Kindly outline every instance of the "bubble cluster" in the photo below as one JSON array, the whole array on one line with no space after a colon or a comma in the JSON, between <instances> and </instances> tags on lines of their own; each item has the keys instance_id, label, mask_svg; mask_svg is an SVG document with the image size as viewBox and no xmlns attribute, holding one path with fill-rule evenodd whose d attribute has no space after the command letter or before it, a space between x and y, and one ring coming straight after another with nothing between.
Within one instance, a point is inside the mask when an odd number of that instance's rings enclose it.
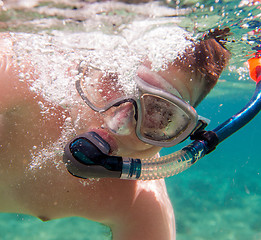
<instances>
[{"instance_id":1,"label":"bubble cluster","mask_svg":"<svg viewBox=\"0 0 261 240\"><path fill-rule=\"evenodd\" d=\"M64 150L65 143L66 143L74 136L76 135L75 130L72 124L72 120L69 116L65 121L62 127L61 135L59 139L53 143L48 145L44 147L38 148L37 146L33 146L31 150L31 161L27 168L28 171L33 171L39 169L41 169L46 166L49 162L51 160L57 169L61 170L61 165L63 165L62 158Z\"/></svg>"},{"instance_id":2,"label":"bubble cluster","mask_svg":"<svg viewBox=\"0 0 261 240\"><path fill-rule=\"evenodd\" d=\"M191 36L185 31L176 25L177 19L173 18L157 17L153 16L145 18L140 18L137 13L137 18L134 18L126 24L125 21L116 33L107 33L102 29L89 29L86 27L84 31L72 32L55 30L50 33L44 32L36 34L28 33L17 33L14 35L16 39L14 46L18 59L28 59L32 64L35 70L35 78L30 90L41 94L46 100L59 105L65 105L73 101L72 95L75 94L75 89L74 84L77 77L77 67L80 62L84 61L88 67L93 67L99 69L103 72L117 73L119 83L124 87L124 91L129 93L134 90L135 83L134 79L137 69L142 62L146 59L151 60L153 70L159 70L165 67L167 63L172 61L192 42L188 40ZM161 12L169 8L160 6L150 5L151 12ZM19 79L24 80L25 77L22 73ZM100 3L100 8L102 8L104 3ZM127 14L126 18L130 18Z\"/></svg>"}]
</instances>

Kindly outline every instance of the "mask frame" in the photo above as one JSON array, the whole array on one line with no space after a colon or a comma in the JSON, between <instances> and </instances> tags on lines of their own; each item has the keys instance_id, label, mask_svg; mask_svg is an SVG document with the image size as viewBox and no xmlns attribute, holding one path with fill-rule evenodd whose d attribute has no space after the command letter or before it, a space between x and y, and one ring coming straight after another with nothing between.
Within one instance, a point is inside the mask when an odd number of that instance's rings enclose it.
<instances>
[{"instance_id":1,"label":"mask frame","mask_svg":"<svg viewBox=\"0 0 261 240\"><path fill-rule=\"evenodd\" d=\"M194 129L197 129L198 124L200 124L199 117L195 109L186 102L179 97L168 92L162 89L157 88L145 82L137 76L135 79L139 90L137 96L128 96L120 97L111 101L103 107L98 107L93 104L88 98L85 94L81 85L81 80L77 80L75 84L78 92L81 97L86 104L93 110L97 112L102 113L114 107L117 107L124 103L129 102L133 104L135 111L136 129L135 129L137 137L143 142L153 145L163 147L170 147L175 145L181 142L191 135ZM141 98L147 95L164 100L171 104L175 105L180 110L182 110L187 117L188 122L185 129L182 129L178 135L174 136L170 139L166 139L156 140L148 137L144 134L142 130L144 117L144 110Z\"/></svg>"}]
</instances>

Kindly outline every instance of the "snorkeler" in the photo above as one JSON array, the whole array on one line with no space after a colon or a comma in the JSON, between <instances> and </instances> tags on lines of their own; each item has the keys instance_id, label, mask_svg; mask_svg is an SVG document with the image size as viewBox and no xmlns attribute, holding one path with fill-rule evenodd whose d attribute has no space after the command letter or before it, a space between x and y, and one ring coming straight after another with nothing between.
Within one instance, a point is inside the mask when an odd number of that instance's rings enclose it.
<instances>
[{"instance_id":1,"label":"snorkeler","mask_svg":"<svg viewBox=\"0 0 261 240\"><path fill-rule=\"evenodd\" d=\"M133 90L131 98L119 103L118 99L126 96L126 92L121 83L120 69L114 72L95 67L87 62L80 61L78 68L79 72L64 70L73 86L71 95L66 96L73 102L64 101L56 102L58 93L54 96L48 95L49 85L37 85L42 74L54 74L38 62L34 61L34 56L19 56L16 52L21 42L36 39L35 44L29 47L49 46L51 43L42 38L42 42L34 35L25 35L2 33L0 41L1 51L0 91L1 149L1 197L0 204L2 212L13 212L33 215L45 221L58 218L74 216L84 217L107 225L111 228L114 240L152 239L175 240L175 223L173 210L166 189L164 180L144 181L130 181L108 178L95 179L95 169L89 178L83 180L70 175L62 161L64 145L74 136L91 132L109 144L109 155L137 158L149 158L158 153L161 147L171 142L177 143L186 138L182 133L183 124L187 117L181 110L185 108L189 117L196 119L195 113L190 115L196 107L215 85L230 56L223 43L229 29L212 31L211 37L206 37L197 43L190 39L179 54L170 56L175 58L164 63L164 67L158 70L154 66L155 62L147 58L137 67L134 80L128 91ZM104 108L104 104L115 102L113 107L106 110L93 109L97 103ZM65 69L67 63L63 59L64 52L60 51L60 60ZM186 121L190 130L196 126L195 122ZM87 93L91 103L87 104L82 92ZM138 106L140 100L145 107ZM164 27L164 31L169 30L169 26ZM173 125L176 120L180 126ZM77 90L73 85L78 82ZM68 90L60 88L60 92ZM38 90L43 89L42 95ZM176 136L180 136L176 141Z\"/></svg>"}]
</instances>

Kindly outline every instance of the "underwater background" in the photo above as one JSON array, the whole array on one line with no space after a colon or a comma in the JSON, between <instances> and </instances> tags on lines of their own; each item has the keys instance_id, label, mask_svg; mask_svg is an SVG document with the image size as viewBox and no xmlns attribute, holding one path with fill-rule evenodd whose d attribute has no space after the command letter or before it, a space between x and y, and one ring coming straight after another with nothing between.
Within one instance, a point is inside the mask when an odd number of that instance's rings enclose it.
<instances>
[{"instance_id":1,"label":"underwater background","mask_svg":"<svg viewBox=\"0 0 261 240\"><path fill-rule=\"evenodd\" d=\"M254 120L218 146L216 150L202 159L188 170L176 176L166 179L167 189L174 208L177 228L177 240L186 240L190 239L197 240L261 240L261 160L260 149L261 143L260 139L261 133L261 113ZM255 88L255 83L249 79L244 63L248 59L246 55L251 54L260 42L260 36L254 33L260 31L261 5L258 1L217 1L178 1L178 6L194 9L187 17L187 22L181 23L189 30L197 25L198 32L206 30L211 27L222 26L229 26L233 34L228 45L233 55L229 66L223 73L216 87L197 109L199 114L212 120L206 129L211 130L241 109L251 97ZM20 214L8 214L0 213L0 240L52 240L56 239L71 240L110 240L111 236L109 228L97 223L80 218L68 218L43 222L33 217ZM169 149L163 149L160 155L165 155L181 148L182 145ZM177 3L168 2L171 7L176 7ZM190 140L186 140L183 144L188 144Z\"/></svg>"}]
</instances>

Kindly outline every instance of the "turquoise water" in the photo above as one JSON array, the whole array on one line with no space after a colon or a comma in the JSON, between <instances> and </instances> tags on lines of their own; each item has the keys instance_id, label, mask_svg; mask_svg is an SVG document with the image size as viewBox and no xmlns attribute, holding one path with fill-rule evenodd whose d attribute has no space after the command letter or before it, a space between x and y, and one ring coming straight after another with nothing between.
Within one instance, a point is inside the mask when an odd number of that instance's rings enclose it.
<instances>
[{"instance_id":1,"label":"turquoise water","mask_svg":"<svg viewBox=\"0 0 261 240\"><path fill-rule=\"evenodd\" d=\"M261 118L261 113L252 122L225 141L213 152L201 160L193 167L179 175L166 179L167 187L174 209L176 218L178 240L210 240L214 239L231 240L261 240L261 158L260 154ZM255 16L261 12L259 6L250 6L238 7L240 1L218 1L217 5L214 1L205 1L198 4L192 1L188 1L190 7L195 7L196 11L188 16L188 23L183 23L188 27L191 21L198 22L199 31L222 24L230 25L234 34L229 45L233 54L230 66L222 75L217 86L197 109L199 113L212 121L207 129L212 129L238 111L245 105L255 89L255 84L249 80L245 71L239 69L243 68L243 62L247 60L245 56L256 43L252 43L248 32L260 27L260 16L249 20L249 13ZM0 214L0 239L7 240L22 240L27 239L34 240L52 240L56 239L73 240L106 240L111 238L109 228L82 218L69 218L50 221L44 223L37 219L26 215L16 214ZM166 154L174 149L163 149L162 154ZM208 25L203 25L208 11ZM217 13L227 13L222 17L217 17ZM210 6L215 6L213 12L209 13ZM242 40L242 36L248 36L246 40ZM241 26L248 23L248 27ZM255 36L251 39L258 40ZM173 150L179 149L179 145Z\"/></svg>"},{"instance_id":2,"label":"turquoise water","mask_svg":"<svg viewBox=\"0 0 261 240\"><path fill-rule=\"evenodd\" d=\"M246 239L253 240L257 240L261 239L261 210L260 206L261 200L261 161L259 144L261 131L260 126L261 120L261 116L258 116L247 126L219 145L216 150L200 161L193 167L184 173L166 180L168 186L168 190L175 210L177 225L178 239L234 239L241 240ZM212 116L210 128L218 123L228 117L246 103L248 98L251 94L253 90L248 89L232 93L233 97L226 96L210 97L199 109L203 112L208 112ZM224 104L220 107L220 103Z\"/></svg>"}]
</instances>

